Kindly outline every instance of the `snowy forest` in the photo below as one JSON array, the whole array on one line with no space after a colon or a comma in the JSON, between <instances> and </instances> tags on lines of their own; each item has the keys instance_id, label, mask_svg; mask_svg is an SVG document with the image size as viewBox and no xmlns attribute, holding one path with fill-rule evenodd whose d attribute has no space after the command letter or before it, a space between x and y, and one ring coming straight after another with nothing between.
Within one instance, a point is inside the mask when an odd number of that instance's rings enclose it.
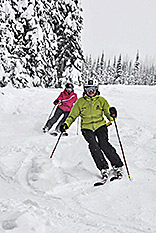
<instances>
[{"instance_id":1,"label":"snowy forest","mask_svg":"<svg viewBox=\"0 0 156 233\"><path fill-rule=\"evenodd\" d=\"M87 71L90 71L98 78L99 84L115 84L136 85L156 85L156 67L153 65L150 66L140 61L139 52L138 50L137 52L134 61L128 59L128 57L124 59L123 59L121 53L118 58L116 56L112 62L110 59L107 62L104 58L104 53L102 53L101 58L100 56L97 60L93 59L91 55L90 56L86 58L86 62L82 67L82 79L85 78Z\"/></svg>"},{"instance_id":2,"label":"snowy forest","mask_svg":"<svg viewBox=\"0 0 156 233\"><path fill-rule=\"evenodd\" d=\"M93 74L98 80L100 84L115 84L138 85L156 85L156 66L145 64L141 61L139 51L136 51L136 56L133 61L123 57L121 53L117 58L115 55L113 61L106 60L104 52L95 60L91 55L85 57L81 37L82 30L85 27L82 15L83 10L81 4L78 0L43 0L39 1L33 0L2 0L0 4L0 87L4 87L8 85L18 88L32 87L57 88L68 81L72 82L80 86L89 74Z\"/></svg>"},{"instance_id":3,"label":"snowy forest","mask_svg":"<svg viewBox=\"0 0 156 233\"><path fill-rule=\"evenodd\" d=\"M68 79L68 73L74 72L73 69L80 70L80 66L79 62L83 60L82 50L80 45L81 39L81 33L83 20L80 14L82 10L79 5L77 0L43 0L39 1L33 0L2 0L0 4L1 20L1 27L0 32L1 36L0 47L1 48L0 55L0 87L6 86L9 83L18 88L35 86L40 87L51 87L60 85L61 80L64 76Z\"/></svg>"}]
</instances>

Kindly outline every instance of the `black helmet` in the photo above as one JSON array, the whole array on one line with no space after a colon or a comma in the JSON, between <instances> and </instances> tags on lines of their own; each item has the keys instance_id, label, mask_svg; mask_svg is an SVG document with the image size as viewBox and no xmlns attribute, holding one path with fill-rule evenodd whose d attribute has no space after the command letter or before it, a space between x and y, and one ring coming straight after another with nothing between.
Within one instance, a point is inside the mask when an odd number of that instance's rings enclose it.
<instances>
[{"instance_id":1,"label":"black helmet","mask_svg":"<svg viewBox=\"0 0 156 233\"><path fill-rule=\"evenodd\" d=\"M66 92L68 90L73 91L74 89L74 85L71 83L66 83L65 88Z\"/></svg>"}]
</instances>

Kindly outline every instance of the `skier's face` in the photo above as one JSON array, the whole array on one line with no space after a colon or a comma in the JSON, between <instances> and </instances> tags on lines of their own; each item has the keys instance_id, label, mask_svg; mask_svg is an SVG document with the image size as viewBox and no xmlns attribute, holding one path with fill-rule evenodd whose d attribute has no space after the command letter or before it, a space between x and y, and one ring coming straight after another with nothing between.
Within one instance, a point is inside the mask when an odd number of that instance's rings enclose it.
<instances>
[{"instance_id":1,"label":"skier's face","mask_svg":"<svg viewBox=\"0 0 156 233\"><path fill-rule=\"evenodd\" d=\"M92 86L94 87L89 87L85 88L86 92L89 97L93 97L96 93L96 87Z\"/></svg>"},{"instance_id":2,"label":"skier's face","mask_svg":"<svg viewBox=\"0 0 156 233\"><path fill-rule=\"evenodd\" d=\"M66 90L65 88L66 92L70 94L72 92L72 88L66 88Z\"/></svg>"},{"instance_id":3,"label":"skier's face","mask_svg":"<svg viewBox=\"0 0 156 233\"><path fill-rule=\"evenodd\" d=\"M88 92L87 91L87 95L90 97L93 97L96 93L96 91L90 92L92 91Z\"/></svg>"}]
</instances>

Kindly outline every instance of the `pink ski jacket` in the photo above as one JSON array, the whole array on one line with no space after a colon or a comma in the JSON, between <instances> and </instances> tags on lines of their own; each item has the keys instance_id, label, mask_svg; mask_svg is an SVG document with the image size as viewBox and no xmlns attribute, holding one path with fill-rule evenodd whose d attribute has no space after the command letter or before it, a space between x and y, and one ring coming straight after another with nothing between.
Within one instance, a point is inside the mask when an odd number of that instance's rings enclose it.
<instances>
[{"instance_id":1,"label":"pink ski jacket","mask_svg":"<svg viewBox=\"0 0 156 233\"><path fill-rule=\"evenodd\" d=\"M78 98L77 99L77 95L78 94L74 93L74 91L69 94L69 93L64 90L59 96L56 100L59 100L58 107L64 111L71 111L72 108L74 103L76 102Z\"/></svg>"}]
</instances>

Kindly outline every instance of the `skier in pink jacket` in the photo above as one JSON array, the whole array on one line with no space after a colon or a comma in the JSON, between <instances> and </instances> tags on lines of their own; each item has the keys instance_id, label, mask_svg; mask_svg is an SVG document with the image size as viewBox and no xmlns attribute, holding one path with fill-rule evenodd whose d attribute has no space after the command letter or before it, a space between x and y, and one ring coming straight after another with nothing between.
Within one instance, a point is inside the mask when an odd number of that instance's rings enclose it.
<instances>
[{"instance_id":1,"label":"skier in pink jacket","mask_svg":"<svg viewBox=\"0 0 156 233\"><path fill-rule=\"evenodd\" d=\"M65 90L62 92L61 93L58 97L53 103L54 105L58 105L57 106L56 110L52 118L48 120L43 130L44 133L50 130L54 124L55 124L62 114L64 115L60 122L58 124L55 129L55 131L59 132L60 126L63 122L64 123L70 112L73 106L73 104L78 100L77 95L74 91L74 87L72 83L67 83L65 86ZM56 134L57 136L57 133Z\"/></svg>"}]
</instances>

